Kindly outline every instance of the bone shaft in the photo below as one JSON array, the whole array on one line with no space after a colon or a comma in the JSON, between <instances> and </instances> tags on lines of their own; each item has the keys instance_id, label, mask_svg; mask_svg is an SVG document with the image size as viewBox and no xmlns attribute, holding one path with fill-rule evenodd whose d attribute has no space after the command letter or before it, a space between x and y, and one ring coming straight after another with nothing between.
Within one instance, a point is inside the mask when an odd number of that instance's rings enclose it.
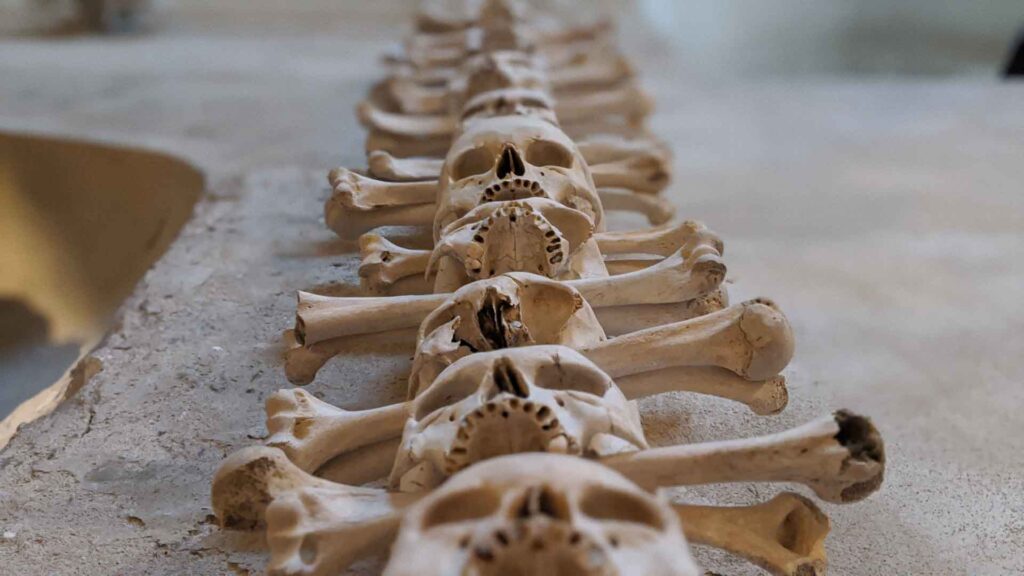
<instances>
[{"instance_id":1,"label":"bone shaft","mask_svg":"<svg viewBox=\"0 0 1024 576\"><path fill-rule=\"evenodd\" d=\"M318 450L310 450L321 456L310 461L311 471L315 470L337 455L388 440L400 436L405 422L408 417L408 404L403 402L378 408L360 411L340 411L329 419L340 421L332 425L326 425L320 428L326 432L316 437Z\"/></svg>"},{"instance_id":2,"label":"bone shaft","mask_svg":"<svg viewBox=\"0 0 1024 576\"><path fill-rule=\"evenodd\" d=\"M371 170L376 177L394 181L434 181L436 187L436 181L441 171L443 164L443 160L431 158L396 158L385 152L375 151L369 155ZM432 193L436 193L436 189Z\"/></svg>"},{"instance_id":3,"label":"bone shaft","mask_svg":"<svg viewBox=\"0 0 1024 576\"><path fill-rule=\"evenodd\" d=\"M297 317L297 331L306 346L325 340L359 334L375 333L418 326L425 317L444 302L448 294L436 294L396 297L350 297L332 298L300 293Z\"/></svg>"},{"instance_id":4,"label":"bone shaft","mask_svg":"<svg viewBox=\"0 0 1024 576\"><path fill-rule=\"evenodd\" d=\"M420 204L404 206L384 207L365 211L355 211L328 201L325 218L327 225L342 238L354 239L362 234L374 229L385 226L422 226L429 225L433 220L436 209L434 204Z\"/></svg>"},{"instance_id":5,"label":"bone shaft","mask_svg":"<svg viewBox=\"0 0 1024 576\"><path fill-rule=\"evenodd\" d=\"M743 306L738 306L693 320L658 326L607 340L581 352L614 378L672 367L714 365L720 361L717 351L721 348L713 345L716 336L733 327L742 314Z\"/></svg>"},{"instance_id":6,"label":"bone shaft","mask_svg":"<svg viewBox=\"0 0 1024 576\"><path fill-rule=\"evenodd\" d=\"M618 275L633 272L647 268L658 263L661 259L649 258L620 258L622 259L605 260L605 265L610 275Z\"/></svg>"},{"instance_id":7,"label":"bone shaft","mask_svg":"<svg viewBox=\"0 0 1024 576\"><path fill-rule=\"evenodd\" d=\"M719 310L725 307L724 303L720 306L715 303L704 303L699 300L694 300L676 303L662 304L642 304L604 307L595 309L595 313L606 334L613 337L642 330L657 325L687 320ZM610 273L614 274L625 273L625 271L614 271L614 266L609 263L608 268Z\"/></svg>"},{"instance_id":8,"label":"bone shaft","mask_svg":"<svg viewBox=\"0 0 1024 576\"><path fill-rule=\"evenodd\" d=\"M385 131L399 136L424 137L439 137L450 136L456 129L452 118L446 115L414 115L398 114L381 110L368 103L361 111L369 127Z\"/></svg>"},{"instance_id":9,"label":"bone shaft","mask_svg":"<svg viewBox=\"0 0 1024 576\"><path fill-rule=\"evenodd\" d=\"M660 225L669 221L675 213L674 207L662 198L656 196L639 194L629 191L605 189L601 188L598 193L605 211L622 211L643 214L652 225Z\"/></svg>"},{"instance_id":10,"label":"bone shaft","mask_svg":"<svg viewBox=\"0 0 1024 576\"><path fill-rule=\"evenodd\" d=\"M792 493L783 493L769 501L758 505L738 507L722 507L673 504L675 511L682 524L686 538L691 543L710 546L737 555L766 570L774 576L799 576L808 566L824 568L825 558L823 543L829 531L829 520L813 503ZM807 574L824 573L816 570Z\"/></svg>"},{"instance_id":11,"label":"bone shaft","mask_svg":"<svg viewBox=\"0 0 1024 576\"><path fill-rule=\"evenodd\" d=\"M674 227L669 229L659 228L648 230L621 232L602 232L594 235L603 254L654 254L667 257L680 248L679 234L672 234L676 231Z\"/></svg>"},{"instance_id":12,"label":"bone shaft","mask_svg":"<svg viewBox=\"0 0 1024 576\"><path fill-rule=\"evenodd\" d=\"M834 418L829 416L781 433L754 438L663 447L608 458L603 462L643 486L649 488L720 483L763 481L768 482L803 481L808 467L807 459L820 459L822 449L835 448L837 452L842 450L835 437L839 430Z\"/></svg>"},{"instance_id":13,"label":"bone shaft","mask_svg":"<svg viewBox=\"0 0 1024 576\"><path fill-rule=\"evenodd\" d=\"M638 304L664 304L680 302L696 298L716 288L724 273L724 265L712 258L701 264L694 259L685 260L677 253L654 266L640 270L615 276L579 279L567 282L582 293L593 308L608 306L618 306ZM695 274L694 263L704 266L714 264L720 272L708 268Z\"/></svg>"},{"instance_id":14,"label":"bone shaft","mask_svg":"<svg viewBox=\"0 0 1024 576\"><path fill-rule=\"evenodd\" d=\"M780 376L764 381L749 381L725 369L709 366L677 367L646 372L617 378L616 382L628 399L634 399L674 391L692 392L732 400L746 405L757 414L775 414L784 407L788 399L784 377Z\"/></svg>"},{"instance_id":15,"label":"bone shaft","mask_svg":"<svg viewBox=\"0 0 1024 576\"><path fill-rule=\"evenodd\" d=\"M436 200L437 188L437 181L421 181L419 182L379 182L373 186L367 187L366 201L373 204L388 205L401 205L434 204Z\"/></svg>"}]
</instances>

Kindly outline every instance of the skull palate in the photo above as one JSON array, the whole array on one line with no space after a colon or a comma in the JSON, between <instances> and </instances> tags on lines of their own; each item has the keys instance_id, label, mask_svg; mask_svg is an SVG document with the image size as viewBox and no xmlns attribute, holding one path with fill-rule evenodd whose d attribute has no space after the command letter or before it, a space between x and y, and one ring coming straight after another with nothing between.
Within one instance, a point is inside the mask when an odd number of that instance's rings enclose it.
<instances>
[{"instance_id":1,"label":"skull palate","mask_svg":"<svg viewBox=\"0 0 1024 576\"><path fill-rule=\"evenodd\" d=\"M565 240L551 225L547 220L530 205L517 202L508 202L474 227L474 231L465 262L466 271L472 279L485 278L512 271L529 271L550 277L554 276L556 267L565 260Z\"/></svg>"},{"instance_id":2,"label":"skull palate","mask_svg":"<svg viewBox=\"0 0 1024 576\"><path fill-rule=\"evenodd\" d=\"M580 450L578 442L567 434L550 407L525 399L530 394L512 368L495 375L496 386L503 391L498 397L489 401L463 417L453 443L446 456L445 466L449 475L476 462L502 455L525 452L538 452L557 451L578 454Z\"/></svg>"}]
</instances>

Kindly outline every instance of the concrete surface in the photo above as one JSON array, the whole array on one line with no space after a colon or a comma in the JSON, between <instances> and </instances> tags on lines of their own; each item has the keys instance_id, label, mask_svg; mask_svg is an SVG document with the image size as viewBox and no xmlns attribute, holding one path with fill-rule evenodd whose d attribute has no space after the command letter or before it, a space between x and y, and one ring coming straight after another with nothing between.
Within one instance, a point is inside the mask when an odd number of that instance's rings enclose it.
<instances>
[{"instance_id":1,"label":"concrete surface","mask_svg":"<svg viewBox=\"0 0 1024 576\"><path fill-rule=\"evenodd\" d=\"M661 109L652 125L675 146L677 178L672 194L685 216L700 218L724 236L736 295L770 295L788 312L798 339L797 357L789 370L792 406L779 417L759 418L712 399L668 395L642 402L641 410L653 444L733 437L779 430L843 406L871 415L887 439L890 466L882 492L849 507L825 506L834 524L828 544L834 575L1003 575L1024 573L1024 436L1020 432L1024 393L1024 233L1024 86L980 82L824 81L701 84L687 78L659 46L630 36L631 53L650 57L640 68ZM321 226L320 208L329 166L362 163L361 139L351 108L378 72L373 60L397 28L348 20L307 33L219 34L180 31L137 39L4 40L0 45L0 129L75 135L166 150L189 159L209 175L210 191L179 238L124 306L120 326L95 353L104 369L51 416L24 428L0 457L0 572L15 574L235 574L259 571L265 559L258 537L225 535L209 523L209 477L224 455L263 436L262 399L284 384L277 336L292 320L295 289L335 283L334 293L351 292L358 258ZM331 365L311 390L345 407L367 407L402 397L406 349L366 345ZM689 490L686 497L738 504L768 498L776 487ZM743 564L700 550L705 568L732 576L759 573ZM376 574L378 561L357 565L355 573Z\"/></svg>"}]
</instances>

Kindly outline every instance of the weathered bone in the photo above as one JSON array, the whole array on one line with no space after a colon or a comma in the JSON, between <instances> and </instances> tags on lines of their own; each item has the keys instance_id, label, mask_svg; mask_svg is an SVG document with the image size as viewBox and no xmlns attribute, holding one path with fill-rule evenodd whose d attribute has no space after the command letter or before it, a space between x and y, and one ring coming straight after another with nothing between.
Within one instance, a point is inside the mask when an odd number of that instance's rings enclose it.
<instances>
[{"instance_id":1,"label":"weathered bone","mask_svg":"<svg viewBox=\"0 0 1024 576\"><path fill-rule=\"evenodd\" d=\"M430 261L431 251L404 248L393 243L382 236L373 233L361 235L359 241L362 258L358 273L364 286L372 292L381 292L402 278L424 274Z\"/></svg>"},{"instance_id":2,"label":"weathered bone","mask_svg":"<svg viewBox=\"0 0 1024 576\"><path fill-rule=\"evenodd\" d=\"M664 224L671 220L675 214L675 207L666 199L652 195L634 193L626 190L608 189L598 189L598 195L606 212L619 211L638 213L644 215L650 224L657 226Z\"/></svg>"},{"instance_id":3,"label":"weathered bone","mask_svg":"<svg viewBox=\"0 0 1024 576\"><path fill-rule=\"evenodd\" d=\"M794 482L809 486L821 499L836 503L847 503L861 500L877 490L882 483L885 465L884 443L881 436L869 419L841 409L831 415L783 432L755 438L664 447L608 457L602 461L646 488L738 482Z\"/></svg>"},{"instance_id":4,"label":"weathered bone","mask_svg":"<svg viewBox=\"0 0 1024 576\"><path fill-rule=\"evenodd\" d=\"M281 449L302 470L313 472L329 460L337 455L392 438L400 434L408 414L407 407L403 404L388 405L377 409L350 411L338 408L313 396L302 389L284 389L270 396L266 401L267 427L271 435L266 441L267 445Z\"/></svg>"},{"instance_id":5,"label":"weathered bone","mask_svg":"<svg viewBox=\"0 0 1024 576\"><path fill-rule=\"evenodd\" d=\"M610 339L584 350L584 354L614 378L675 367L714 366L721 367L750 380L763 380L777 376L793 357L794 339L788 322L780 310L769 300L760 299L744 302L705 316L682 322L658 326Z\"/></svg>"},{"instance_id":6,"label":"weathered bone","mask_svg":"<svg viewBox=\"0 0 1024 576\"><path fill-rule=\"evenodd\" d=\"M430 203L363 209L345 205L341 197L333 196L325 202L325 221L328 227L339 236L346 239L354 239L367 232L383 226L428 226L433 220L435 205Z\"/></svg>"},{"instance_id":7,"label":"weathered bone","mask_svg":"<svg viewBox=\"0 0 1024 576\"><path fill-rule=\"evenodd\" d=\"M367 177L344 168L337 168L329 172L328 180L332 188L334 201L350 209L361 210L432 203L436 202L437 186L436 182L390 182Z\"/></svg>"},{"instance_id":8,"label":"weathered bone","mask_svg":"<svg viewBox=\"0 0 1024 576\"><path fill-rule=\"evenodd\" d=\"M781 412L788 404L788 394L785 377L780 375L757 381L750 381L723 368L712 366L682 366L621 376L615 379L627 398L639 398L672 391L683 391L714 396L731 400L744 404L757 415L772 415Z\"/></svg>"},{"instance_id":9,"label":"weathered bone","mask_svg":"<svg viewBox=\"0 0 1024 576\"><path fill-rule=\"evenodd\" d=\"M371 175L380 179L400 182L423 181L432 181L436 187L436 181L442 171L444 162L443 158L397 158L384 150L376 150L368 153L368 169Z\"/></svg>"},{"instance_id":10,"label":"weathered bone","mask_svg":"<svg viewBox=\"0 0 1024 576\"><path fill-rule=\"evenodd\" d=\"M722 507L672 504L682 523L687 540L694 544L711 546L737 555L766 570L774 576L824 576L827 564L824 543L830 529L830 523L827 517L812 501L794 493L781 493L765 503L742 507Z\"/></svg>"},{"instance_id":11,"label":"weathered bone","mask_svg":"<svg viewBox=\"0 0 1024 576\"><path fill-rule=\"evenodd\" d=\"M594 308L641 304L662 304L688 301L717 289L725 277L726 267L720 256L712 246L702 245L690 251L689 256L684 256L682 248L655 265L637 271L614 276L578 279L570 282Z\"/></svg>"},{"instance_id":12,"label":"weathered bone","mask_svg":"<svg viewBox=\"0 0 1024 576\"><path fill-rule=\"evenodd\" d=\"M295 575L322 575L338 573L356 559L381 549L393 538L401 520L402 510L417 499L417 495L390 494L382 490L341 485L315 477L299 469L278 448L250 447L234 453L223 462L215 475L212 490L213 509L221 525L226 528L249 529L266 524L268 544L271 552L269 573Z\"/></svg>"},{"instance_id":13,"label":"weathered bone","mask_svg":"<svg viewBox=\"0 0 1024 576\"><path fill-rule=\"evenodd\" d=\"M700 245L713 245L721 255L723 248L721 240L700 223L689 221L649 230L618 232L598 232L593 235L603 255L616 254L651 254L667 256L683 248L683 255L688 256ZM382 293L401 278L424 274L428 269L432 251L403 248L376 234L369 233L360 237L362 261L358 271L364 285L371 293ZM637 271L657 264L661 258L651 259L632 259L604 260L610 274L615 275Z\"/></svg>"},{"instance_id":14,"label":"weathered bone","mask_svg":"<svg viewBox=\"0 0 1024 576\"><path fill-rule=\"evenodd\" d=\"M590 278L568 281L569 285L577 289L593 307L675 303L688 301L716 290L725 275L725 265L711 247L704 246L693 251L689 258L684 258L679 251L653 266L639 271L606 278ZM335 338L415 327L434 309L441 305L449 295L444 293L424 295L385 297L329 297L299 291L295 335L298 342L307 346Z\"/></svg>"},{"instance_id":15,"label":"weathered bone","mask_svg":"<svg viewBox=\"0 0 1024 576\"><path fill-rule=\"evenodd\" d=\"M650 229L637 231L605 232L596 234L595 237L603 255L622 254L652 254L667 256L681 249L684 257L691 255L694 250L703 245L712 246L720 256L724 254L724 246L720 238L700 222L687 221L665 225Z\"/></svg>"}]
</instances>

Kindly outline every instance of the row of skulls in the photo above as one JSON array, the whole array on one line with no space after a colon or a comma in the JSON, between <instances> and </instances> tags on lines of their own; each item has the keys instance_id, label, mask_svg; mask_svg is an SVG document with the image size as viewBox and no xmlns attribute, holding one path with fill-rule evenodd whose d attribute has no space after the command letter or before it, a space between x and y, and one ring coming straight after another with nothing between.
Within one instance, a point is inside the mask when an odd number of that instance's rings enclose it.
<instances>
[{"instance_id":1,"label":"row of skulls","mask_svg":"<svg viewBox=\"0 0 1024 576\"><path fill-rule=\"evenodd\" d=\"M272 574L339 574L359 559L391 545L385 574L490 575L506 574L697 575L687 541L725 549L777 575L823 574L828 520L810 499L789 492L754 506L723 508L670 503L660 487L747 481L792 482L808 486L823 500L842 503L860 500L880 487L885 461L882 439L868 419L843 410L791 430L760 438L651 448L646 438L635 399L672 390L740 401L757 414L778 414L789 398L782 373L793 354L793 335L782 311L765 298L728 305L722 240L698 222L677 222L658 192L667 185L671 155L642 125L649 107L604 20L581 22L509 0L424 2L404 50L387 58L389 74L359 107L367 130L368 171L333 170L324 214L327 226L344 238L359 238L364 296L338 298L300 291L296 327L287 333L286 375L295 385L310 383L324 364L357 341L378 338L415 343L406 401L367 410L343 410L298 387L279 391L267 399L267 445L241 449L224 462L213 479L213 506L222 527L244 529L265 526ZM609 221L615 212L637 213L651 225L640 230L610 231ZM386 226L410 227L414 233L387 238L376 230ZM358 486L387 476L387 489Z\"/></svg>"}]
</instances>

